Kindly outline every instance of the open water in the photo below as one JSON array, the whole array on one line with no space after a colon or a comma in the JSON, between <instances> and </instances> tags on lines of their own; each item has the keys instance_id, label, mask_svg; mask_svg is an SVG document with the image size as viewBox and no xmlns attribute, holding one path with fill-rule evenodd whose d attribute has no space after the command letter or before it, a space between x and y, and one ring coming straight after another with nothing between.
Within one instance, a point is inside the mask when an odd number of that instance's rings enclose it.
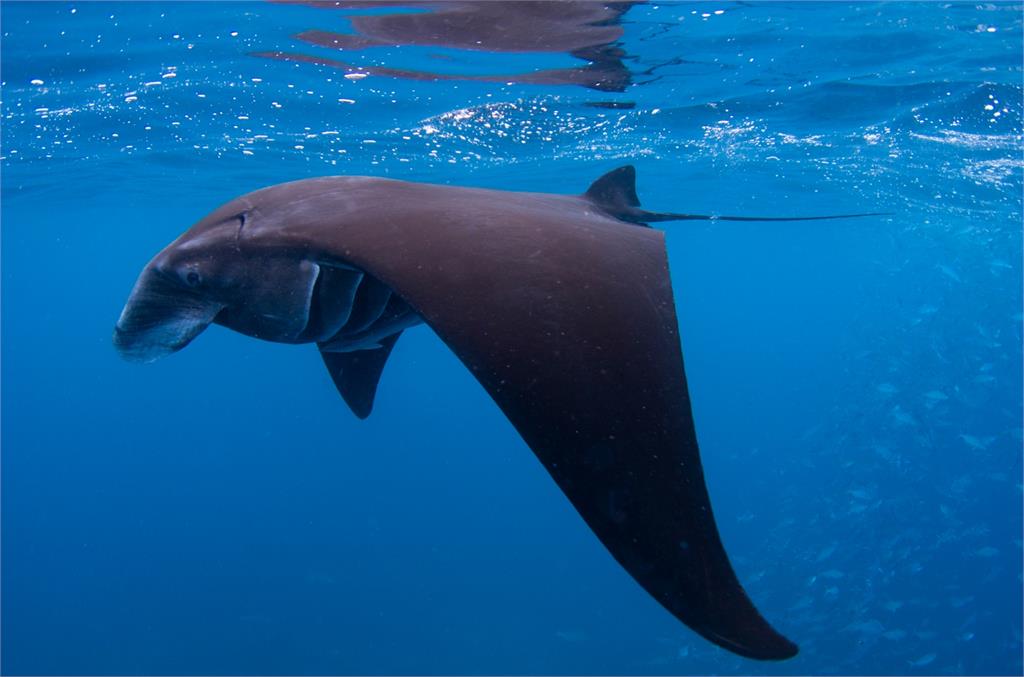
<instances>
[{"instance_id":1,"label":"open water","mask_svg":"<svg viewBox=\"0 0 1024 677\"><path fill-rule=\"evenodd\" d=\"M619 3L605 22L552 31L492 16L443 34L377 30L356 18L452 11L453 6L365 7L247 3L2 3L0 69L2 204L2 669L5 674L523 673L1020 674L1022 670L1021 372L1022 10L1018 3ZM719 528L741 581L764 614L802 649L790 662L760 663L739 658L697 637L661 608L608 555L481 387L428 327L408 330L387 365L373 416L360 422L344 407L312 346L275 346L214 327L184 351L149 366L122 362L111 346L111 329L140 269L152 255L214 207L241 193L283 181L336 173L505 189L579 193L601 173L628 162L637 166L640 199L652 211L781 216L885 211L891 216L804 223L665 223L697 431Z\"/></svg>"}]
</instances>

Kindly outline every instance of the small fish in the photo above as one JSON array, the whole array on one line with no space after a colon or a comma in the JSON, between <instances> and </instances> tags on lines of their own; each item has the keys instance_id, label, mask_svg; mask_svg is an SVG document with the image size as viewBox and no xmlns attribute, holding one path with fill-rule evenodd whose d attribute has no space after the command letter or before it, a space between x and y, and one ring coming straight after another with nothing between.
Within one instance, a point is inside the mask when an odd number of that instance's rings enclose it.
<instances>
[{"instance_id":1,"label":"small fish","mask_svg":"<svg viewBox=\"0 0 1024 677\"><path fill-rule=\"evenodd\" d=\"M890 412L892 416L898 423L906 425L916 425L916 420L911 415L906 412L897 404Z\"/></svg>"},{"instance_id":2,"label":"small fish","mask_svg":"<svg viewBox=\"0 0 1024 677\"><path fill-rule=\"evenodd\" d=\"M980 439L974 436L966 434L960 434L959 436L970 448L981 451L986 449L993 440L995 438L986 438Z\"/></svg>"},{"instance_id":3,"label":"small fish","mask_svg":"<svg viewBox=\"0 0 1024 677\"><path fill-rule=\"evenodd\" d=\"M942 273L954 281L958 283L962 283L962 281L958 274L952 269L942 264L938 264L937 267Z\"/></svg>"},{"instance_id":4,"label":"small fish","mask_svg":"<svg viewBox=\"0 0 1024 677\"><path fill-rule=\"evenodd\" d=\"M954 608L961 608L969 604L974 601L975 597L973 596L968 596L964 597L955 597L950 600L950 606Z\"/></svg>"},{"instance_id":5,"label":"small fish","mask_svg":"<svg viewBox=\"0 0 1024 677\"><path fill-rule=\"evenodd\" d=\"M805 440L809 439L820 431L823 425L819 424L809 428L802 433L801 439Z\"/></svg>"},{"instance_id":6,"label":"small fish","mask_svg":"<svg viewBox=\"0 0 1024 677\"><path fill-rule=\"evenodd\" d=\"M997 548L990 546L986 546L977 550L975 554L982 557L988 558L993 557L999 554L999 550Z\"/></svg>"},{"instance_id":7,"label":"small fish","mask_svg":"<svg viewBox=\"0 0 1024 677\"><path fill-rule=\"evenodd\" d=\"M880 622L874 619L869 620L847 626L847 629L868 635L875 635L883 633L884 627Z\"/></svg>"},{"instance_id":8,"label":"small fish","mask_svg":"<svg viewBox=\"0 0 1024 677\"><path fill-rule=\"evenodd\" d=\"M879 393L886 395L891 395L897 393L898 390L893 384L885 382L887 383L882 383L877 386L876 389Z\"/></svg>"},{"instance_id":9,"label":"small fish","mask_svg":"<svg viewBox=\"0 0 1024 677\"><path fill-rule=\"evenodd\" d=\"M805 595L799 599L796 603L789 608L790 611L796 611L811 607L814 601L811 597Z\"/></svg>"},{"instance_id":10,"label":"small fish","mask_svg":"<svg viewBox=\"0 0 1024 677\"><path fill-rule=\"evenodd\" d=\"M933 390L926 393L925 396L926 399L935 402L944 401L949 399L947 395L939 390Z\"/></svg>"},{"instance_id":11,"label":"small fish","mask_svg":"<svg viewBox=\"0 0 1024 677\"><path fill-rule=\"evenodd\" d=\"M886 445L875 444L872 448L875 453L883 459L887 461L892 461L895 457L895 456L889 447L885 446Z\"/></svg>"},{"instance_id":12,"label":"small fish","mask_svg":"<svg viewBox=\"0 0 1024 677\"><path fill-rule=\"evenodd\" d=\"M832 555L835 551L838 545L834 543L824 548L819 552L815 561L818 563L823 561Z\"/></svg>"},{"instance_id":13,"label":"small fish","mask_svg":"<svg viewBox=\"0 0 1024 677\"><path fill-rule=\"evenodd\" d=\"M586 635L583 631L577 630L560 630L555 633L556 637L566 642L575 643L586 641Z\"/></svg>"},{"instance_id":14,"label":"small fish","mask_svg":"<svg viewBox=\"0 0 1024 677\"><path fill-rule=\"evenodd\" d=\"M932 653L928 653L913 661L910 661L909 664L912 667L922 667L926 666L930 664L934 661L938 654Z\"/></svg>"}]
</instances>

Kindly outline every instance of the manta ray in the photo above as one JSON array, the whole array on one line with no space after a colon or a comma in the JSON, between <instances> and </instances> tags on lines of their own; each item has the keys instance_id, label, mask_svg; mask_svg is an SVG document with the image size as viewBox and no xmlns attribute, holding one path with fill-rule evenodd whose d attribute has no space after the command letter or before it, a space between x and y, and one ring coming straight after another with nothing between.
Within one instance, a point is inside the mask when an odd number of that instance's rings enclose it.
<instances>
[{"instance_id":1,"label":"manta ray","mask_svg":"<svg viewBox=\"0 0 1024 677\"><path fill-rule=\"evenodd\" d=\"M770 626L742 589L720 540L705 483L686 380L663 232L648 227L651 222L692 219L759 220L763 218L660 213L640 209L633 166L624 166L601 177L582 195L512 192L348 176L307 179L268 187L232 200L209 214L153 258L140 274L114 330L114 345L126 359L149 361L182 349L212 323L256 338L283 343L316 343L336 388L358 418L370 415L383 366L404 329L427 323L487 390L599 540L630 575L669 612L710 642L753 659L783 659L795 656L798 647ZM783 217L772 221L845 217Z\"/></svg>"}]
</instances>

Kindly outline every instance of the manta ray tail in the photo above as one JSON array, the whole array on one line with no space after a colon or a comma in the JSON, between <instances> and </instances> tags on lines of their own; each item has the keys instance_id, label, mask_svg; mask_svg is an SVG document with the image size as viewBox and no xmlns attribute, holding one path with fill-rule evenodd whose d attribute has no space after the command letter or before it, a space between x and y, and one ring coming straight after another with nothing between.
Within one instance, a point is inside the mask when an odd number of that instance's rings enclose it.
<instances>
[{"instance_id":1,"label":"manta ray tail","mask_svg":"<svg viewBox=\"0 0 1024 677\"><path fill-rule=\"evenodd\" d=\"M748 222L765 221L773 222L826 220L889 215L882 212L816 216L777 217L712 215L650 212L640 208L640 202L636 192L636 173L633 165L625 165L607 173L594 182L586 192L584 196L608 214L620 220L647 227L649 223L677 220L730 221L744 221Z\"/></svg>"}]
</instances>

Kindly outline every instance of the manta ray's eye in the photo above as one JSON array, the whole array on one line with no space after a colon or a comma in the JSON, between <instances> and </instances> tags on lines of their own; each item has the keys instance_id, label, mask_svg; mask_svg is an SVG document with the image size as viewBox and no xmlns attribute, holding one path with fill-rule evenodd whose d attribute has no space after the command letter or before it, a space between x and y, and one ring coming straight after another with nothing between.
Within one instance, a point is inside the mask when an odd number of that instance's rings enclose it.
<instances>
[{"instance_id":1,"label":"manta ray's eye","mask_svg":"<svg viewBox=\"0 0 1024 677\"><path fill-rule=\"evenodd\" d=\"M198 272L194 271L190 271L186 274L185 279L188 285L192 287L197 287L201 282L201 277Z\"/></svg>"}]
</instances>

